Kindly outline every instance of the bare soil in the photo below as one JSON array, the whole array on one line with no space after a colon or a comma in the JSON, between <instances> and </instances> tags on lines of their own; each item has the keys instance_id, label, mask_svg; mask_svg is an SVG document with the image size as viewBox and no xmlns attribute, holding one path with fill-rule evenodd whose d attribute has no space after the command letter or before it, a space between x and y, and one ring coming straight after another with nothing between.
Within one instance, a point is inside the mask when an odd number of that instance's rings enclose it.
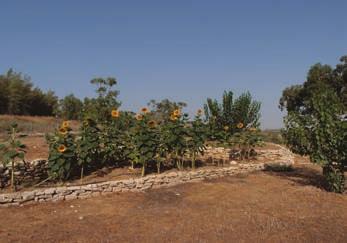
<instances>
[{"instance_id":1,"label":"bare soil","mask_svg":"<svg viewBox=\"0 0 347 243\"><path fill-rule=\"evenodd\" d=\"M26 206L15 208L6 208L0 209L0 242L346 242L347 236L347 194L341 195L327 192L322 189L323 183L320 168L307 164L308 160L298 157L295 169L290 172L261 172L241 176L227 177L220 179L186 184L174 187L149 191L145 193L129 193L113 194L90 199Z\"/></svg>"}]
</instances>

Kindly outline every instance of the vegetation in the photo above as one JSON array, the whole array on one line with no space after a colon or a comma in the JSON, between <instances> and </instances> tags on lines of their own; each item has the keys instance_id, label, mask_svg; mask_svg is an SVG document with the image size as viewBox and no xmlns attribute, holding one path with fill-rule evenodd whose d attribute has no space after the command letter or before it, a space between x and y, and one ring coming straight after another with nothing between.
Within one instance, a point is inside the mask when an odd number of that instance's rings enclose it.
<instances>
[{"instance_id":1,"label":"vegetation","mask_svg":"<svg viewBox=\"0 0 347 243\"><path fill-rule=\"evenodd\" d=\"M242 94L234 100L232 91L225 91L222 98L222 103L220 103L216 100L212 100L211 98L207 98L207 102L204 107L206 119L208 123L209 127L209 135L210 139L215 140L222 139L226 132L230 136L239 131L238 124L243 124L243 127L248 128L258 128L260 124L259 122L260 116L260 110L261 106L260 102L253 100L251 94L248 92Z\"/></svg>"},{"instance_id":2,"label":"vegetation","mask_svg":"<svg viewBox=\"0 0 347 243\"><path fill-rule=\"evenodd\" d=\"M53 115L58 103L58 99L52 91L44 92L39 89L34 87L29 77L25 76L10 69L6 74L0 76L0 114L25 115L31 115L46 116Z\"/></svg>"},{"instance_id":3,"label":"vegetation","mask_svg":"<svg viewBox=\"0 0 347 243\"><path fill-rule=\"evenodd\" d=\"M347 124L346 120L347 108L346 96L347 92L347 56L340 58L341 62L334 69L327 65L315 64L309 71L306 81L301 85L292 86L284 90L280 103L280 109L286 109L288 113L285 119L285 127L283 134L287 144L294 152L304 155L309 155L312 161L319 164L323 167L323 174L326 179L328 187L327 189L334 192L343 192L344 188L344 168L347 164Z\"/></svg>"},{"instance_id":4,"label":"vegetation","mask_svg":"<svg viewBox=\"0 0 347 243\"><path fill-rule=\"evenodd\" d=\"M11 183L12 191L16 191L15 182L15 161L18 159L24 160L25 148L27 147L19 140L17 138L17 124L13 123L8 130L9 137L6 143L2 144L0 144L0 153L2 156L4 165L11 163Z\"/></svg>"}]
</instances>

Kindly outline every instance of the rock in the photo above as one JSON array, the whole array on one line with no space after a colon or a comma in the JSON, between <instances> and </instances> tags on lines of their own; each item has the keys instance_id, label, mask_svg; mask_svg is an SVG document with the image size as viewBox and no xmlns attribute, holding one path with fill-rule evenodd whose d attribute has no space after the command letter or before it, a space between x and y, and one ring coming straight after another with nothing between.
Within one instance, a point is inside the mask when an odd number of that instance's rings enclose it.
<instances>
[{"instance_id":1,"label":"rock","mask_svg":"<svg viewBox=\"0 0 347 243\"><path fill-rule=\"evenodd\" d=\"M239 164L235 161L233 160L228 163L231 165L235 165Z\"/></svg>"}]
</instances>

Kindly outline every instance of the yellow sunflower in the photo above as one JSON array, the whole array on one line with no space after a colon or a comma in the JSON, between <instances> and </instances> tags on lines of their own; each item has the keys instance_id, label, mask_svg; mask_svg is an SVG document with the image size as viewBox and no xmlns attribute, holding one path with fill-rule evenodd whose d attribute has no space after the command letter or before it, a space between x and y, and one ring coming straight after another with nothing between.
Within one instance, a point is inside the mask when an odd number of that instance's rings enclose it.
<instances>
[{"instance_id":1,"label":"yellow sunflower","mask_svg":"<svg viewBox=\"0 0 347 243\"><path fill-rule=\"evenodd\" d=\"M111 112L111 116L114 118L118 118L120 114L121 113L117 110L112 110Z\"/></svg>"},{"instance_id":2,"label":"yellow sunflower","mask_svg":"<svg viewBox=\"0 0 347 243\"><path fill-rule=\"evenodd\" d=\"M224 126L224 130L227 131L229 130L229 126Z\"/></svg>"},{"instance_id":3,"label":"yellow sunflower","mask_svg":"<svg viewBox=\"0 0 347 243\"><path fill-rule=\"evenodd\" d=\"M68 131L67 130L66 128L62 127L59 129L59 133L63 135L66 135Z\"/></svg>"},{"instance_id":4,"label":"yellow sunflower","mask_svg":"<svg viewBox=\"0 0 347 243\"><path fill-rule=\"evenodd\" d=\"M175 121L179 118L173 114L170 115L170 119L171 121Z\"/></svg>"},{"instance_id":5,"label":"yellow sunflower","mask_svg":"<svg viewBox=\"0 0 347 243\"><path fill-rule=\"evenodd\" d=\"M141 112L145 114L149 112L148 108L144 107L141 109Z\"/></svg>"},{"instance_id":6,"label":"yellow sunflower","mask_svg":"<svg viewBox=\"0 0 347 243\"><path fill-rule=\"evenodd\" d=\"M58 151L61 153L64 153L66 150L67 149L65 145L61 145L58 147Z\"/></svg>"},{"instance_id":7,"label":"yellow sunflower","mask_svg":"<svg viewBox=\"0 0 347 243\"><path fill-rule=\"evenodd\" d=\"M143 115L139 114L138 113L135 117L136 120L141 121L143 119Z\"/></svg>"},{"instance_id":8,"label":"yellow sunflower","mask_svg":"<svg viewBox=\"0 0 347 243\"><path fill-rule=\"evenodd\" d=\"M173 112L173 115L177 117L179 117L181 115L181 111L179 109L175 109Z\"/></svg>"},{"instance_id":9,"label":"yellow sunflower","mask_svg":"<svg viewBox=\"0 0 347 243\"><path fill-rule=\"evenodd\" d=\"M150 120L148 123L148 125L150 128L154 128L156 126L156 122L154 120Z\"/></svg>"},{"instance_id":10,"label":"yellow sunflower","mask_svg":"<svg viewBox=\"0 0 347 243\"><path fill-rule=\"evenodd\" d=\"M242 128L244 127L244 124L241 122L237 124L237 128L241 129Z\"/></svg>"},{"instance_id":11,"label":"yellow sunflower","mask_svg":"<svg viewBox=\"0 0 347 243\"><path fill-rule=\"evenodd\" d=\"M68 128L70 125L68 121L64 121L62 124L62 128Z\"/></svg>"}]
</instances>

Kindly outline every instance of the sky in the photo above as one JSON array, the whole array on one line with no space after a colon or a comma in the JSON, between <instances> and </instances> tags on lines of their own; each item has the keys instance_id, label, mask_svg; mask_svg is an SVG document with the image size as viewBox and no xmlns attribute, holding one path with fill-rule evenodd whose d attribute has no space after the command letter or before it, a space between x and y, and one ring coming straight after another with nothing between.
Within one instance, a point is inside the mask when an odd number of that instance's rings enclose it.
<instances>
[{"instance_id":1,"label":"sky","mask_svg":"<svg viewBox=\"0 0 347 243\"><path fill-rule=\"evenodd\" d=\"M192 113L203 105L207 97L220 99L224 90L231 90L237 95L249 90L255 99L262 102L262 116L261 120L263 128L281 128L283 115L278 108L278 101L284 88L304 81L309 67L318 62L335 66L340 57L347 54L347 22L346 18L347 0L326 1L316 0L267 1L197 0L154 1L80 0L38 1L0 0L0 74L11 68L30 76L34 84L44 90L53 89L60 98L72 92L78 97L94 96L95 87L88 83L93 77L116 77L118 81L117 87L120 91L121 109L136 111L152 99L160 100L165 98L188 103L186 111Z\"/></svg>"}]
</instances>

